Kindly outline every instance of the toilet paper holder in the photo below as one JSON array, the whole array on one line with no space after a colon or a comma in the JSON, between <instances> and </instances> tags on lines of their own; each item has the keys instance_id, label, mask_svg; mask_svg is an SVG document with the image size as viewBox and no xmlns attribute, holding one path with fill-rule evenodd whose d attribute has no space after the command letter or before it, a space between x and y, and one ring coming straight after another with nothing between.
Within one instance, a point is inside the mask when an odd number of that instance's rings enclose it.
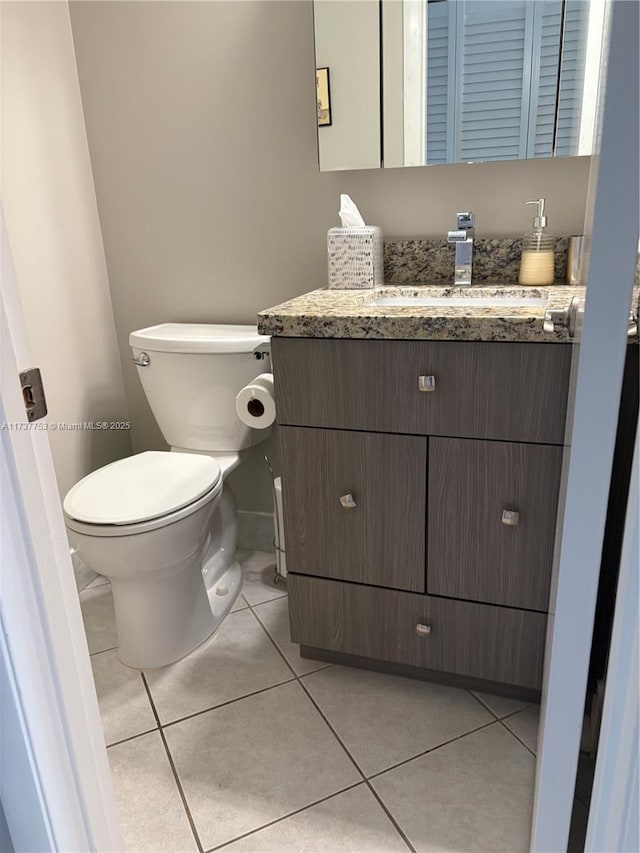
<instances>
[{"instance_id":1,"label":"toilet paper holder","mask_svg":"<svg viewBox=\"0 0 640 853\"><path fill-rule=\"evenodd\" d=\"M258 346L252 353L254 360L264 360L270 358L270 344L264 343Z\"/></svg>"},{"instance_id":2,"label":"toilet paper holder","mask_svg":"<svg viewBox=\"0 0 640 853\"><path fill-rule=\"evenodd\" d=\"M286 551L284 547L280 547L285 543L281 540L280 533L282 530L282 540L284 537L284 527L280 512L277 498L275 485L276 477L268 456L264 455L264 460L271 476L273 501L275 521L274 537L272 543L276 553L276 562L273 581L276 585L280 580L286 584L286 574L281 572L281 565L285 562ZM276 534L277 532L278 544L276 542Z\"/></svg>"}]
</instances>

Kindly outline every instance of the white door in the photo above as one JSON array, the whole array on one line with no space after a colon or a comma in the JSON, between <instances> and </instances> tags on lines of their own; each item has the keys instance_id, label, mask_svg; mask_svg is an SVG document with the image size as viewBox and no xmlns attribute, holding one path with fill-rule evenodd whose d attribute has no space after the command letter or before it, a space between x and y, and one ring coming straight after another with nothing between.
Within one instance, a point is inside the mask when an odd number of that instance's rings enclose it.
<instances>
[{"instance_id":1,"label":"white door","mask_svg":"<svg viewBox=\"0 0 640 853\"><path fill-rule=\"evenodd\" d=\"M32 365L4 219L0 210L2 277L0 281L0 470L2 491L0 541L1 570L0 579L0 798L13 846L20 851L118 851L123 849L90 663L47 434L38 422L28 425L18 374Z\"/></svg>"},{"instance_id":2,"label":"white door","mask_svg":"<svg viewBox=\"0 0 640 853\"><path fill-rule=\"evenodd\" d=\"M628 320L638 248L639 221L638 78L638 4L615 0L612 4L610 40L600 156L594 159L592 174L597 175L588 281L583 330L575 370L573 417L570 430L564 513L559 523L555 581L551 601L537 767L537 782L531 850L547 853L566 850L577 766L601 556L627 338ZM599 800L598 808L614 807L606 797Z\"/></svg>"},{"instance_id":3,"label":"white door","mask_svg":"<svg viewBox=\"0 0 640 853\"><path fill-rule=\"evenodd\" d=\"M640 587L639 579L640 553L640 433L636 433L635 452L620 569L615 615L607 673L605 698L585 850L590 852L613 851L620 853L637 853L640 849L640 698L639 609Z\"/></svg>"}]
</instances>

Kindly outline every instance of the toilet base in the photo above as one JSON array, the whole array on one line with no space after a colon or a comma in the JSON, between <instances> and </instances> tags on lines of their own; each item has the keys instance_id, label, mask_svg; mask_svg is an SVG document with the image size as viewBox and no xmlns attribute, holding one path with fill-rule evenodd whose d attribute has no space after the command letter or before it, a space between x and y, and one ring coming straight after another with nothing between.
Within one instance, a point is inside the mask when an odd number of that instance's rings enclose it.
<instances>
[{"instance_id":1,"label":"toilet base","mask_svg":"<svg viewBox=\"0 0 640 853\"><path fill-rule=\"evenodd\" d=\"M242 571L238 562L233 562L231 566L211 585L206 584L209 601L214 620L218 622L215 630L230 611L240 594L242 586ZM206 579L205 571L203 567L203 575Z\"/></svg>"},{"instance_id":2,"label":"toilet base","mask_svg":"<svg viewBox=\"0 0 640 853\"><path fill-rule=\"evenodd\" d=\"M172 596L169 588L175 579L174 575L166 576L160 582L165 588L159 597L159 579L154 577L154 596L157 601L164 600L170 603L170 609L162 613L156 609L152 614L147 609L148 619L141 619L140 611L132 600L131 589L122 589L122 597L126 602L124 610L128 610L132 605L137 612L136 630L132 631L131 622L119 634L120 643L117 650L118 659L127 666L137 669L157 669L181 660L205 642L217 631L237 600L242 586L242 569L235 560L226 568L220 565L220 551L216 541L210 541L202 562L202 573L195 576L194 593L190 600L190 612L176 612L175 607L176 597ZM121 590L120 582L112 581L117 623L127 619L118 595ZM184 598L184 579L180 578L179 597ZM216 566L216 574L207 576L207 569ZM144 642L145 631L149 639L153 638L153 642ZM202 584L204 584L207 595L202 595ZM164 629L160 634L158 629L161 624Z\"/></svg>"},{"instance_id":3,"label":"toilet base","mask_svg":"<svg viewBox=\"0 0 640 853\"><path fill-rule=\"evenodd\" d=\"M220 626L239 596L242 584L242 571L235 559L237 540L237 516L235 502L231 491L226 484L210 517L209 534L197 553L189 555L182 566L173 566L171 571L161 576L154 574L147 583L130 577L112 579L112 585L119 644L117 654L123 664L138 669L152 669L168 665L183 658L211 637Z\"/></svg>"}]
</instances>

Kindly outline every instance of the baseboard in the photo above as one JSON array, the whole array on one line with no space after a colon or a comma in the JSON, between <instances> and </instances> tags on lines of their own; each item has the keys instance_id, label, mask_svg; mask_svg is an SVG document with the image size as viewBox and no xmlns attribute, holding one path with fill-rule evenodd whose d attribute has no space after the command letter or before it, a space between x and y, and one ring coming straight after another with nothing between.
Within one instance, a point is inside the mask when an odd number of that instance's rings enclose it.
<instances>
[{"instance_id":1,"label":"baseboard","mask_svg":"<svg viewBox=\"0 0 640 853\"><path fill-rule=\"evenodd\" d=\"M423 668L410 665L379 660L341 652L302 645L300 645L300 657L307 659L316 660L391 674L462 688L485 692L532 703L539 704L541 700L541 691L536 689L500 683L479 678Z\"/></svg>"},{"instance_id":2,"label":"baseboard","mask_svg":"<svg viewBox=\"0 0 640 853\"><path fill-rule=\"evenodd\" d=\"M273 515L269 513L245 511L239 510L238 515L238 547L244 549L270 551L274 550L274 526Z\"/></svg>"}]
</instances>

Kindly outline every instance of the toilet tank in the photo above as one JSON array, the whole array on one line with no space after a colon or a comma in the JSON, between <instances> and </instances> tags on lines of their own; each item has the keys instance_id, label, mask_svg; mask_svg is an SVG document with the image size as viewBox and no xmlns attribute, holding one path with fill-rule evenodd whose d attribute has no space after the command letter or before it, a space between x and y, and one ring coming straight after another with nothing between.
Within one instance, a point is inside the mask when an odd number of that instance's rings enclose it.
<instances>
[{"instance_id":1,"label":"toilet tank","mask_svg":"<svg viewBox=\"0 0 640 853\"><path fill-rule=\"evenodd\" d=\"M253 430L241 422L235 411L235 398L240 389L258 375L271 369L269 356L261 357L260 350L268 350L269 337L258 335L256 326L167 323L132 332L129 339L137 369L146 397L166 441L172 447L213 453L242 450L265 439L267 430Z\"/></svg>"}]
</instances>

